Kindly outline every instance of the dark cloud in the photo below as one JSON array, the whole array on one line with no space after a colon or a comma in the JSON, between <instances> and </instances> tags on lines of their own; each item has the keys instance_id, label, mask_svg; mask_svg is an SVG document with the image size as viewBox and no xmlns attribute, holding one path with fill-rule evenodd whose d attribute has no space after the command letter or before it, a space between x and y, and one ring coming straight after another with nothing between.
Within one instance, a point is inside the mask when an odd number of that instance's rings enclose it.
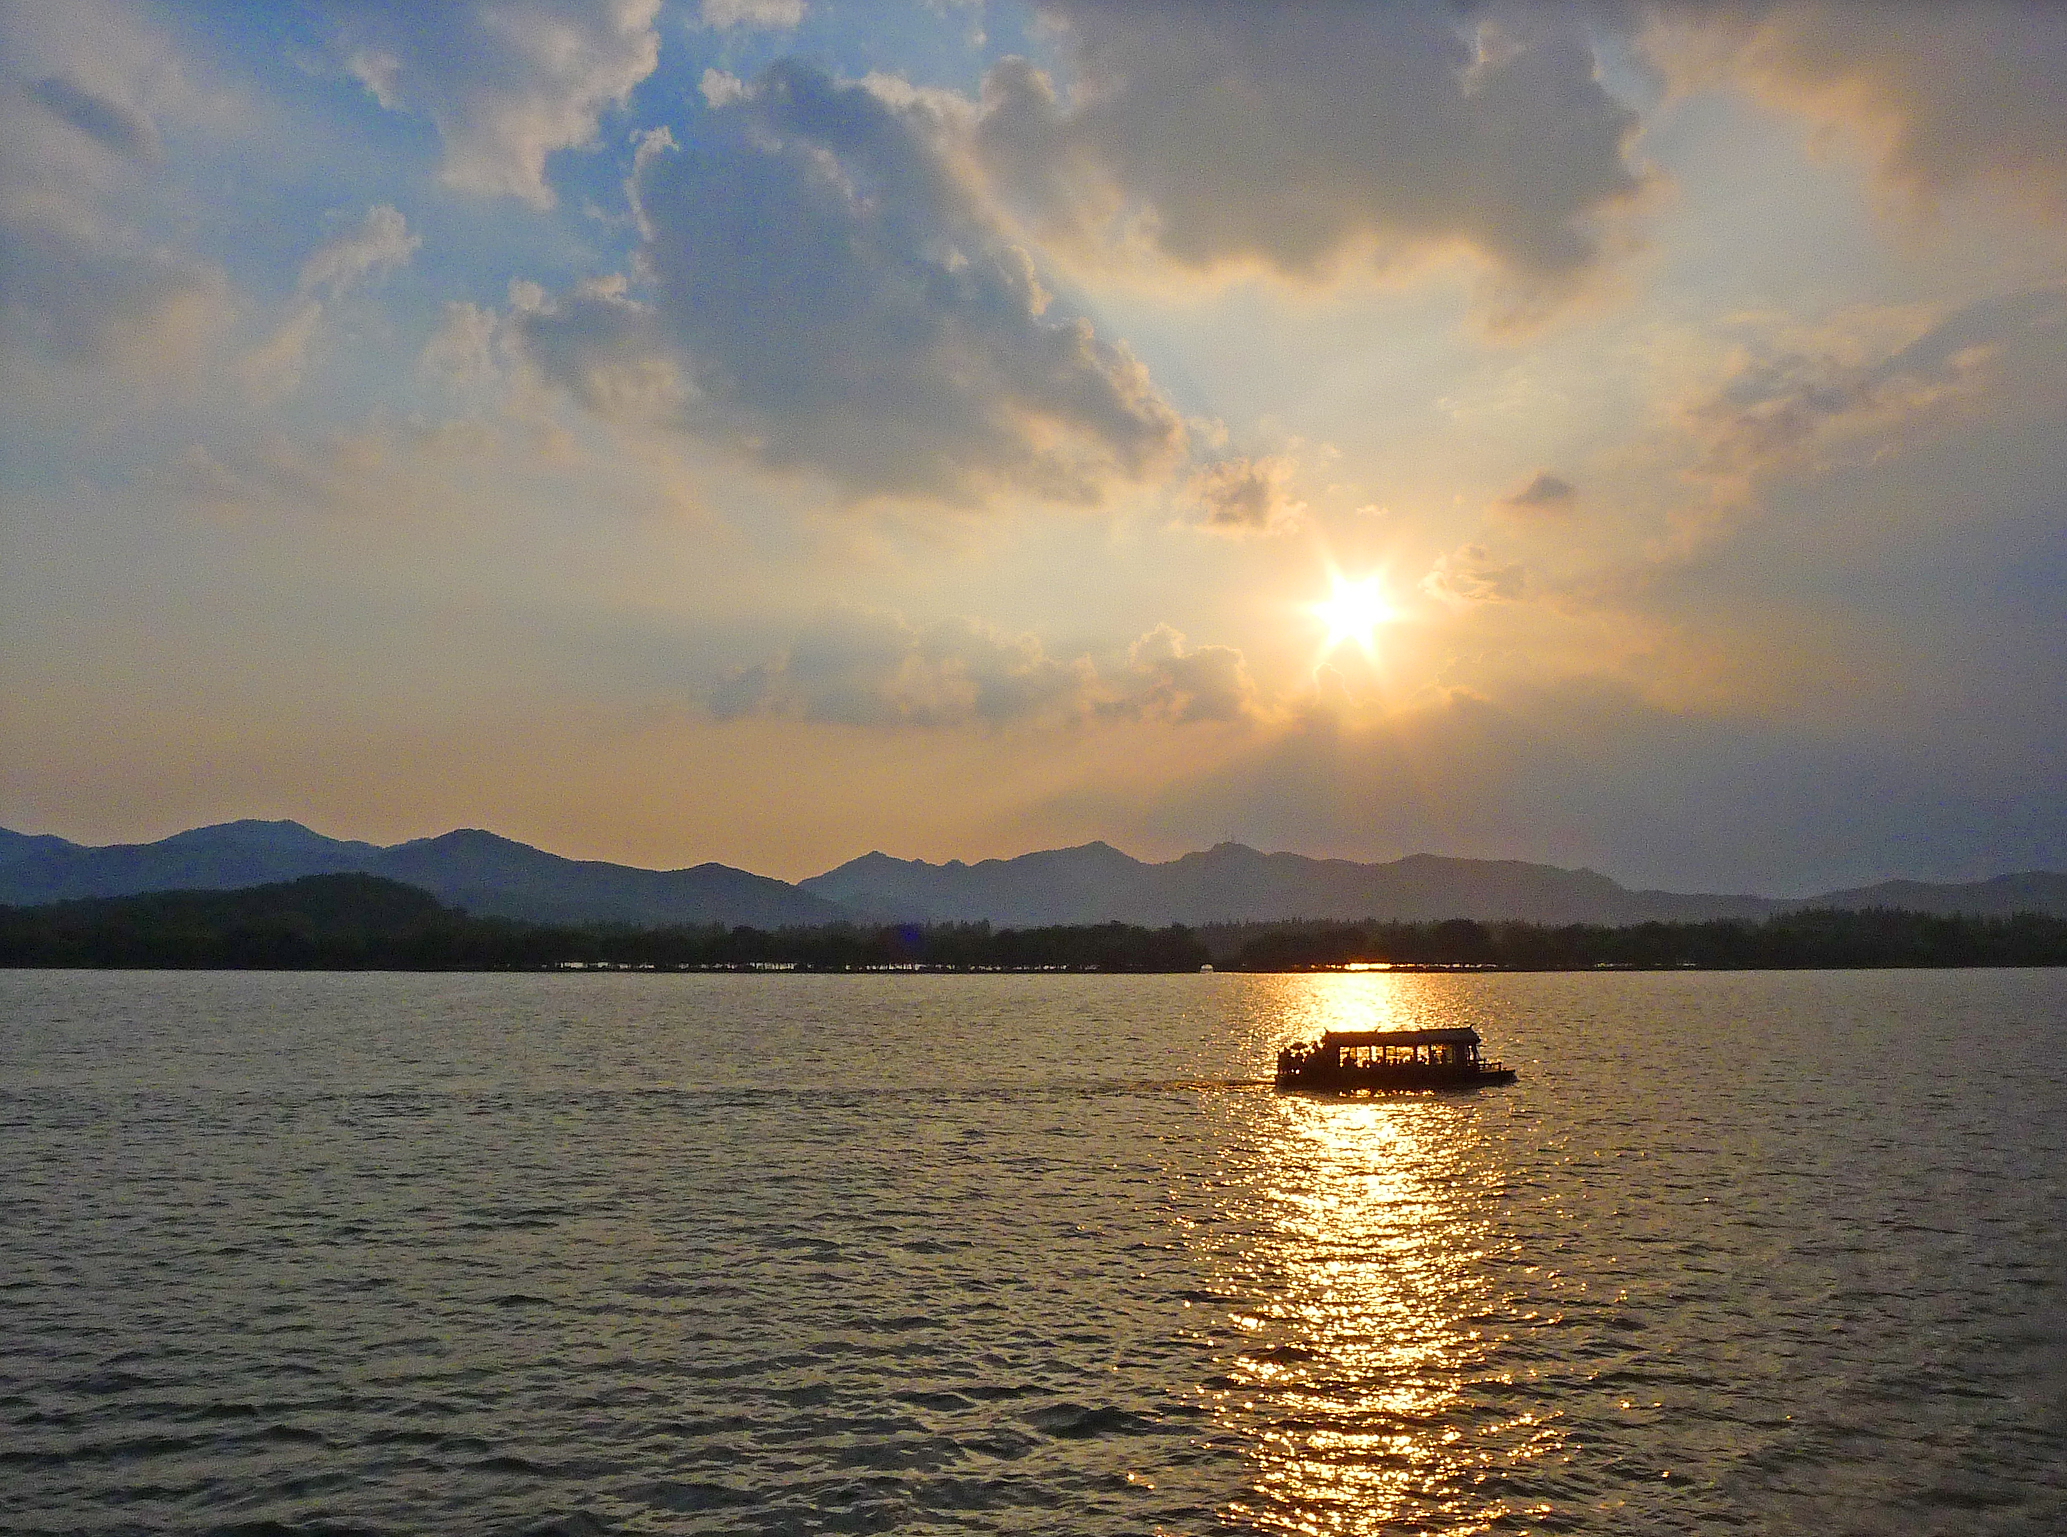
<instances>
[{"instance_id":1,"label":"dark cloud","mask_svg":"<svg viewBox=\"0 0 2067 1537\"><path fill-rule=\"evenodd\" d=\"M1223 646L1188 647L1182 634L1164 625L1134 644L1125 662L1102 673L1090 659L1050 657L1035 637L1008 635L965 618L915 627L894 614L848 610L827 616L797 638L781 659L732 675L710 693L710 709L721 720L768 714L853 726L946 728L966 726L1056 725L1096 719L1160 720L1175 724L1240 721L1256 709L1255 690L1239 652Z\"/></svg>"},{"instance_id":2,"label":"dark cloud","mask_svg":"<svg viewBox=\"0 0 2067 1537\"><path fill-rule=\"evenodd\" d=\"M2067 7L2016 0L1954 4L1893 0L1870 4L1831 0L1655 0L1645 10L1679 26L1668 37L1670 54L1691 71L1724 73L1817 116L1851 122L1876 146L1886 176L1931 199L1983 179L2002 180L2059 208L2067 202Z\"/></svg>"},{"instance_id":3,"label":"dark cloud","mask_svg":"<svg viewBox=\"0 0 2067 1537\"><path fill-rule=\"evenodd\" d=\"M1725 475L1748 475L1775 469L1802 456L1828 435L1851 430L1889 430L1986 389L1991 365L2001 351L2036 337L2055 350L2067 327L2067 289L2051 286L1993 298L1964 307L1905 346L1870 362L1851 361L1834 353L1782 350L1748 360L1720 390L1688 407L1687 420L1706 445L1706 469Z\"/></svg>"},{"instance_id":4,"label":"dark cloud","mask_svg":"<svg viewBox=\"0 0 2067 1537\"><path fill-rule=\"evenodd\" d=\"M230 318L229 287L218 269L178 253L161 232L148 234L122 217L120 209L153 179L134 170L157 163L163 151L152 120L126 103L131 88L82 86L79 69L61 65L15 91L0 94L0 352L33 369L32 360L112 366L134 377L161 376L189 367ZM56 20L56 8L0 8L0 54L11 50L55 64L66 55L97 67L107 61L88 58L98 43L119 59L129 41L117 26L110 38L98 39ZM63 38L63 49L33 36L35 25L48 23ZM87 150L81 138L133 165L119 168Z\"/></svg>"},{"instance_id":5,"label":"dark cloud","mask_svg":"<svg viewBox=\"0 0 2067 1537\"><path fill-rule=\"evenodd\" d=\"M1833 734L1824 723L1705 716L1602 680L1571 679L1505 690L1495 699L1458 691L1431 697L1381 724L1358 727L1319 713L1147 799L1129 787L1073 787L1067 809L1113 838L1191 847L1228 837L1255 845L1378 860L1422 851L1595 867L1633 885L1688 891L1806 894L1901 875L1950 880L2067 864L2067 804L2045 788L2057 780L2058 744L2039 722L2018 746L1978 741L1963 721L1944 721L1908 741Z\"/></svg>"},{"instance_id":6,"label":"dark cloud","mask_svg":"<svg viewBox=\"0 0 2067 1537\"><path fill-rule=\"evenodd\" d=\"M1305 510L1305 504L1294 500L1289 486L1297 465L1281 455L1256 458L1231 458L1206 467L1194 476L1190 488L1199 503L1206 527L1225 533L1259 533L1276 531L1291 526Z\"/></svg>"},{"instance_id":7,"label":"dark cloud","mask_svg":"<svg viewBox=\"0 0 2067 1537\"><path fill-rule=\"evenodd\" d=\"M86 89L65 77L51 76L38 80L28 87L28 94L43 108L110 151L143 164L159 160L162 148L157 130L149 118L137 110Z\"/></svg>"},{"instance_id":8,"label":"dark cloud","mask_svg":"<svg viewBox=\"0 0 2067 1537\"><path fill-rule=\"evenodd\" d=\"M731 446L770 467L815 470L850 496L899 495L971 503L1000 486L1064 502L1097 503L1114 480L1159 476L1173 464L1184 437L1179 419L1126 348L1100 340L1087 320L1056 313L1027 253L1007 239L955 159L950 107L835 81L807 65L780 63L747 90L716 91L698 139L683 151L643 155L635 192L646 239L639 264L649 283L642 301L602 294L570 297L524 319L521 328L543 370L599 409L636 409Z\"/></svg>"},{"instance_id":9,"label":"dark cloud","mask_svg":"<svg viewBox=\"0 0 2067 1537\"><path fill-rule=\"evenodd\" d=\"M1578 491L1575 485L1550 471L1540 471L1524 486L1501 501L1501 506L1533 512L1560 512L1568 510L1577 500Z\"/></svg>"},{"instance_id":10,"label":"dark cloud","mask_svg":"<svg viewBox=\"0 0 2067 1537\"><path fill-rule=\"evenodd\" d=\"M1637 120L1602 88L1582 10L1487 6L1468 22L1456 7L1437 3L1275 6L1212 0L1207 3L1109 5L1060 0L1043 8L1063 26L1077 80L1067 98L1023 60L1004 60L986 80L979 140L987 165L1007 194L1039 227L1088 249L1142 236L1165 258L1194 268L1251 259L1292 275L1316 275L1350 252L1465 244L1530 280L1569 275L1596 257L1595 218L1639 185L1622 152Z\"/></svg>"},{"instance_id":11,"label":"dark cloud","mask_svg":"<svg viewBox=\"0 0 2067 1537\"><path fill-rule=\"evenodd\" d=\"M445 147L445 183L478 193L516 195L544 208L555 200L543 173L549 153L593 143L601 112L624 101L658 64L659 40L654 25L661 0L475 0L471 3L424 5L407 0L326 0L345 66L387 107L419 111L436 123Z\"/></svg>"},{"instance_id":12,"label":"dark cloud","mask_svg":"<svg viewBox=\"0 0 2067 1537\"><path fill-rule=\"evenodd\" d=\"M77 216L74 209L0 206L0 333L50 356L159 374L190 362L196 348L219 329L229 310L227 291L220 274L183 261Z\"/></svg>"}]
</instances>

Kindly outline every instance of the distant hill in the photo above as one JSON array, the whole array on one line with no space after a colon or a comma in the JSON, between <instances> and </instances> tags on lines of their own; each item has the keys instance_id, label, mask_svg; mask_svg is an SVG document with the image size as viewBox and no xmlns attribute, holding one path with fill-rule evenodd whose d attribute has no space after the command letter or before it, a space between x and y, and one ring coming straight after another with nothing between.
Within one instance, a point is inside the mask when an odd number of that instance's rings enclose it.
<instances>
[{"instance_id":1,"label":"distant hill","mask_svg":"<svg viewBox=\"0 0 2067 1537\"><path fill-rule=\"evenodd\" d=\"M681 870L655 871L594 861L569 860L484 831L464 830L384 848L370 843L330 839L292 821L239 821L184 832L152 844L92 847L9 834L0 844L0 903L22 905L173 890L227 890L337 873L375 874L402 881L475 913L546 922L610 922L771 927L822 924L849 916L842 908L780 881L712 863Z\"/></svg>"},{"instance_id":2,"label":"distant hill","mask_svg":"<svg viewBox=\"0 0 2067 1537\"><path fill-rule=\"evenodd\" d=\"M801 883L802 888L878 919L921 922L974 917L1005 925L1096 923L1111 920L1157 925L1312 919L1426 921L1455 917L1616 924L1655 920L1762 917L1788 905L1771 898L1634 892L1601 874L1530 863L1416 856L1377 865L1261 852L1230 842L1162 864L1143 863L1102 842L1004 860L936 865L873 853Z\"/></svg>"},{"instance_id":3,"label":"distant hill","mask_svg":"<svg viewBox=\"0 0 2067 1537\"><path fill-rule=\"evenodd\" d=\"M658 871L597 861L571 861L482 830L462 830L385 849L367 869L415 885L469 911L553 923L608 921L655 925L722 923L765 928L827 924L853 916L838 905L782 881L710 862L678 870Z\"/></svg>"},{"instance_id":4,"label":"distant hill","mask_svg":"<svg viewBox=\"0 0 2067 1537\"><path fill-rule=\"evenodd\" d=\"M1763 918L1810 908L1898 908L1943 915L1999 916L2028 911L2067 917L2067 873L2029 872L1958 885L1895 881L1801 899L1633 890L1600 873L1525 862L1417 856L1372 864L1257 851L1232 842L1162 863L1142 862L1103 842L973 863L934 864L871 853L795 885L714 863L663 871L561 857L483 830L461 830L388 847L328 838L292 821L240 821L192 830L149 844L96 847L0 830L0 903L30 904L178 889L224 890L332 873L368 873L403 881L474 913L546 923L708 924L777 928L847 921L905 923L981 921L1012 928L1116 922L1152 926L1305 920L1427 922L1452 918L1602 925Z\"/></svg>"},{"instance_id":5,"label":"distant hill","mask_svg":"<svg viewBox=\"0 0 2067 1537\"><path fill-rule=\"evenodd\" d=\"M427 892L379 877L355 873L334 873L229 890L169 890L119 897L95 897L27 907L0 907L0 964L112 967L329 967L392 963L412 939L443 933L470 921L444 908Z\"/></svg>"},{"instance_id":6,"label":"distant hill","mask_svg":"<svg viewBox=\"0 0 2067 1537\"><path fill-rule=\"evenodd\" d=\"M1101 841L1075 848L1031 853L1008 860L987 860L972 866L956 860L943 865L896 859L877 851L799 883L800 888L872 919L891 922L985 921L1012 927L1106 921L1155 905L1151 868Z\"/></svg>"},{"instance_id":7,"label":"distant hill","mask_svg":"<svg viewBox=\"0 0 2067 1537\"><path fill-rule=\"evenodd\" d=\"M50 852L79 847L68 840L52 835L27 835L0 828L0 864L35 853Z\"/></svg>"},{"instance_id":8,"label":"distant hill","mask_svg":"<svg viewBox=\"0 0 2067 1537\"><path fill-rule=\"evenodd\" d=\"M382 851L374 844L328 839L294 822L245 820L185 831L154 843L87 847L60 840L20 853L0 843L0 901L25 904L168 890L231 889L322 874L367 870Z\"/></svg>"},{"instance_id":9,"label":"distant hill","mask_svg":"<svg viewBox=\"0 0 2067 1537\"><path fill-rule=\"evenodd\" d=\"M873 852L799 885L876 920L917 922L980 919L1003 925L1076 924L1115 921L1155 925L1319 920L1424 922L1449 918L1613 925L1729 919L1753 920L1819 906L1859 910L1883 905L1944 914L1999 915L2027 910L2067 916L2067 875L2038 872L1967 884L1890 883L1801 899L1633 890L1597 872L1522 862L1446 858L1425 854L1374 864L1257 851L1232 842L1157 865L1139 861L1102 842L979 863L906 861Z\"/></svg>"},{"instance_id":10,"label":"distant hill","mask_svg":"<svg viewBox=\"0 0 2067 1537\"><path fill-rule=\"evenodd\" d=\"M2028 911L2067 916L2067 873L2036 871L2003 875L1974 883L1936 884L1908 881L1891 881L1865 887L1828 893L1803 904L1843 909L1890 908L1945 915L2005 916Z\"/></svg>"},{"instance_id":11,"label":"distant hill","mask_svg":"<svg viewBox=\"0 0 2067 1537\"><path fill-rule=\"evenodd\" d=\"M922 933L905 926L826 926L784 929L543 924L460 912L416 887L377 875L341 872L230 890L167 891L24 906L0 905L0 967L324 970L752 969L767 966L833 971L924 965L944 969L1199 972L1209 951L1191 930L1104 925L1014 933L955 923Z\"/></svg>"}]
</instances>

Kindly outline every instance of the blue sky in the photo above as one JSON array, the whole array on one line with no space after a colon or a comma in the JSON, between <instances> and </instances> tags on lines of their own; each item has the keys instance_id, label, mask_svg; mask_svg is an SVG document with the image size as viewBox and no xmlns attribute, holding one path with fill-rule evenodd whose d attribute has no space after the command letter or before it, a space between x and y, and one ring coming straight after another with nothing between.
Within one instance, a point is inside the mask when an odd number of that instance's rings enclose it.
<instances>
[{"instance_id":1,"label":"blue sky","mask_svg":"<svg viewBox=\"0 0 2067 1537\"><path fill-rule=\"evenodd\" d=\"M167 5L90 2L0 10L0 734L0 824L106 842L237 816L285 816L378 842L479 824L567 853L665 866L713 859L794 878L868 850L969 859L1100 838L1157 858L1223 839L1370 860L1420 851L1589 865L1646 885L1797 892L1869 879L2067 867L2060 728L2067 635L2067 13L2028 4L1139 5L607 0Z\"/></svg>"}]
</instances>

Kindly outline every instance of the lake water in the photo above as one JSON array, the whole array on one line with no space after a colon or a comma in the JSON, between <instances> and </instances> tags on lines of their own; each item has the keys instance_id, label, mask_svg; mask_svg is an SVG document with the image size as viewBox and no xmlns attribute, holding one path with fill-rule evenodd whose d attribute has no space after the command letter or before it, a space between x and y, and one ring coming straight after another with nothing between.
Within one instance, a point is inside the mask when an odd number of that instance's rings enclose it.
<instances>
[{"instance_id":1,"label":"lake water","mask_svg":"<svg viewBox=\"0 0 2067 1537\"><path fill-rule=\"evenodd\" d=\"M11 1532L999 1532L2060 1534L2067 1512L2067 972L1087 977L453 976L0 972L0 1526ZM1259 1087L1282 1040L1318 1028L1471 1023L1521 1080L1479 1094L1330 1101Z\"/></svg>"}]
</instances>

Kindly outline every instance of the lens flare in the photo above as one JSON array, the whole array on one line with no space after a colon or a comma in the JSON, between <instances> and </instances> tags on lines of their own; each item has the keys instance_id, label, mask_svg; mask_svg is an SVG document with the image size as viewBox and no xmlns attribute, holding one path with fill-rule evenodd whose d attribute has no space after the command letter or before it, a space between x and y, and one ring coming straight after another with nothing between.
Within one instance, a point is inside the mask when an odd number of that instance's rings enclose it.
<instances>
[{"instance_id":1,"label":"lens flare","mask_svg":"<svg viewBox=\"0 0 2067 1537\"><path fill-rule=\"evenodd\" d=\"M1399 615L1384 595L1382 578L1376 575L1353 581L1335 573L1331 579L1331 592L1328 598L1311 606L1311 611L1327 625L1328 633L1322 650L1325 656L1352 642L1368 655L1376 654L1376 632L1379 627L1396 619Z\"/></svg>"}]
</instances>

